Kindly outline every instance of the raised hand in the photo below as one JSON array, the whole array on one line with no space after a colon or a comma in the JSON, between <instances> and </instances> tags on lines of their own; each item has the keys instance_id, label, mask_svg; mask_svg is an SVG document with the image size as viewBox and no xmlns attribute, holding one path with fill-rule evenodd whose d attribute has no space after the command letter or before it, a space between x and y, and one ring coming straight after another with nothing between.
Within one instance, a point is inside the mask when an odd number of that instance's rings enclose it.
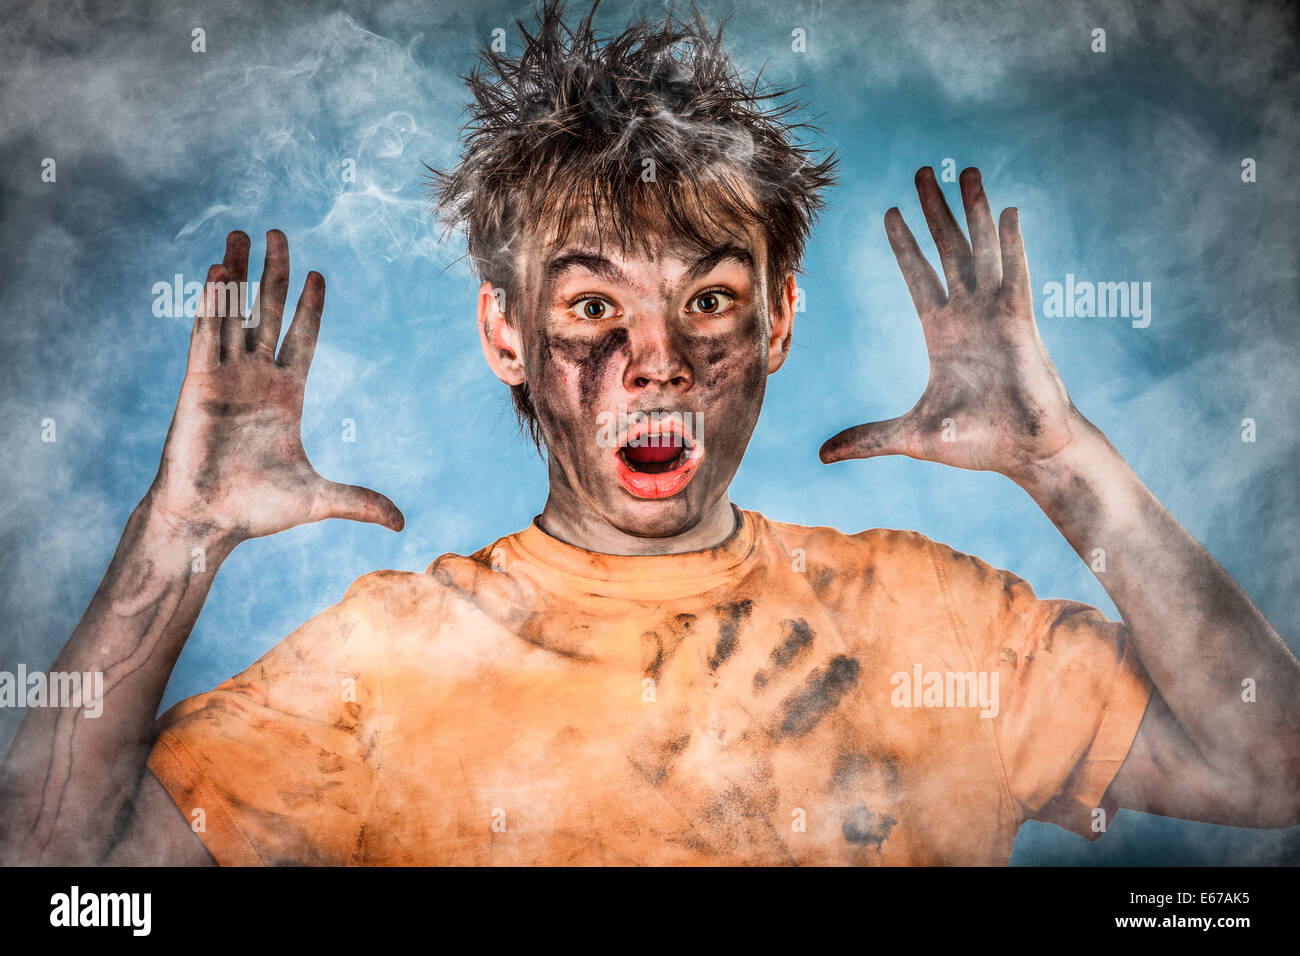
<instances>
[{"instance_id":1,"label":"raised hand","mask_svg":"<svg viewBox=\"0 0 1300 956\"><path fill-rule=\"evenodd\" d=\"M947 288L924 257L897 207L885 213L885 229L921 321L930 362L928 386L913 408L898 418L855 426L832 437L820 449L822 462L896 454L977 470L992 470L1019 481L1070 445L1090 425L1074 407L1038 333L1033 312L1032 292L1016 209L1005 209L995 227L978 169L963 170L960 185L970 237L969 242L954 219L931 168L925 167L916 174L916 187L925 216L939 253Z\"/></svg>"},{"instance_id":2,"label":"raised hand","mask_svg":"<svg viewBox=\"0 0 1300 956\"><path fill-rule=\"evenodd\" d=\"M243 283L247 280L249 239L242 231L229 233L223 264L211 266L192 333L187 371L157 476L147 498L150 507L176 528L191 534L245 540L331 517L377 523L400 532L405 518L389 498L365 488L340 484L322 478L309 462L301 441L301 418L305 383L317 341L325 295L324 279L318 272L309 272L278 358L276 354L288 286L289 258L287 239L278 229L268 232L265 265L254 310L257 320L245 329L238 295L235 308L225 308L219 283Z\"/></svg>"}]
</instances>

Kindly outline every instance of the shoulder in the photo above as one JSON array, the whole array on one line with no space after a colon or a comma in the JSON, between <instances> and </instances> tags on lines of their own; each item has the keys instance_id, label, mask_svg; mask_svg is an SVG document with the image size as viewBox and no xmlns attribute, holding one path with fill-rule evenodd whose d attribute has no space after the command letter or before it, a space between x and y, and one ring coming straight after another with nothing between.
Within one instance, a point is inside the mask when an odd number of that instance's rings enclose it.
<instances>
[{"instance_id":1,"label":"shoulder","mask_svg":"<svg viewBox=\"0 0 1300 956\"><path fill-rule=\"evenodd\" d=\"M353 581L344 596L344 601L353 600L374 605L381 605L389 610L396 611L413 604L420 604L440 598L446 590L472 590L472 583L482 573L491 571L494 556L507 539L501 538L470 554L449 552L439 555L422 571L409 571L386 569L376 570L362 575Z\"/></svg>"},{"instance_id":2,"label":"shoulder","mask_svg":"<svg viewBox=\"0 0 1300 956\"><path fill-rule=\"evenodd\" d=\"M817 525L812 526L774 520L756 511L744 512L770 534L784 541L828 547L837 546L856 548L887 547L910 547L923 546L931 540L917 531L883 528L873 528L851 533L834 527Z\"/></svg>"},{"instance_id":3,"label":"shoulder","mask_svg":"<svg viewBox=\"0 0 1300 956\"><path fill-rule=\"evenodd\" d=\"M896 596L936 598L951 606L961 615L988 615L1012 608L1022 609L1038 602L1031 585L1017 575L915 530L874 528L848 533L832 527L802 525L772 520L756 512L746 512L753 518L760 537L769 540L774 560L789 561L792 569L806 571L819 593L829 589L841 577L879 584Z\"/></svg>"},{"instance_id":4,"label":"shoulder","mask_svg":"<svg viewBox=\"0 0 1300 956\"><path fill-rule=\"evenodd\" d=\"M368 572L355 579L344 594L341 604L351 603L377 610L387 611L412 601L421 602L436 594L440 585L432 573L434 565L424 572L385 569Z\"/></svg>"},{"instance_id":5,"label":"shoulder","mask_svg":"<svg viewBox=\"0 0 1300 956\"><path fill-rule=\"evenodd\" d=\"M873 528L850 533L829 526L810 526L772 520L757 512L745 512L754 520L758 536L767 539L775 549L790 556L792 563L804 559L809 567L843 569L851 566L876 575L883 574L901 582L912 579L918 582L933 580L941 546L919 532L901 529Z\"/></svg>"},{"instance_id":6,"label":"shoulder","mask_svg":"<svg viewBox=\"0 0 1300 956\"><path fill-rule=\"evenodd\" d=\"M357 578L348 590L344 602L355 601L382 615L390 627L397 628L417 618L426 630L441 619L444 611L449 611L467 601L478 608L499 606L517 599L520 586L512 574L501 573L514 564L513 536L504 536L469 554L447 552L438 556L421 572L389 570L374 571Z\"/></svg>"},{"instance_id":7,"label":"shoulder","mask_svg":"<svg viewBox=\"0 0 1300 956\"><path fill-rule=\"evenodd\" d=\"M872 528L850 533L828 526L811 526L772 520L756 512L747 512L754 522L758 544L766 550L766 563L773 568L784 566L805 580L818 600L838 613L859 614L867 604L883 597L915 609L939 609L947 604L937 560L936 544L923 534L912 530Z\"/></svg>"}]
</instances>

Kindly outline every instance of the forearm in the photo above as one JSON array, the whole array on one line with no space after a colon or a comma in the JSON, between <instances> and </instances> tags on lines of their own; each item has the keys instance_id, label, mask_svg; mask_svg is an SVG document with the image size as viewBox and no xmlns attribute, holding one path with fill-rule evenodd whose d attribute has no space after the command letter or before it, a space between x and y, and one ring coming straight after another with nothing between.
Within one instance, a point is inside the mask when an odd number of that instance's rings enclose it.
<instances>
[{"instance_id":1,"label":"forearm","mask_svg":"<svg viewBox=\"0 0 1300 956\"><path fill-rule=\"evenodd\" d=\"M1153 496L1099 430L1083 421L1075 443L1020 482L1086 562L1097 569L1097 577L1114 602L1154 684L1205 761L1222 772L1239 774L1264 786L1294 790L1300 769L1300 665L1268 621L1232 578ZM1255 685L1254 701L1243 699L1248 678Z\"/></svg>"},{"instance_id":2,"label":"forearm","mask_svg":"<svg viewBox=\"0 0 1300 956\"><path fill-rule=\"evenodd\" d=\"M108 570L89 607L51 668L54 673L102 674L102 696L92 707L44 707L29 709L0 768L0 793L5 810L0 840L0 859L7 863L96 863L109 849L136 792L154 736L153 725L169 676L204 602L212 579L234 543L167 521L146 497L132 514Z\"/></svg>"}]
</instances>

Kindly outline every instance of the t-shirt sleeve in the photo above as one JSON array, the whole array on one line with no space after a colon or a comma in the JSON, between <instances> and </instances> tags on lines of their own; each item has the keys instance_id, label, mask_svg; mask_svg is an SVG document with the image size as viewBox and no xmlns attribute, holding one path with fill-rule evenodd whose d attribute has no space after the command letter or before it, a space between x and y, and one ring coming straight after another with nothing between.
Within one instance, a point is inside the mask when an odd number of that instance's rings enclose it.
<instances>
[{"instance_id":1,"label":"t-shirt sleeve","mask_svg":"<svg viewBox=\"0 0 1300 956\"><path fill-rule=\"evenodd\" d=\"M1017 804L1022 818L1050 822L1092 840L1098 839L1119 808L1104 795L1125 760L1144 715L1151 692L1150 680L1122 623L1110 620L1097 608L1077 601L1037 598L1030 584L1008 571L996 569L981 560L936 544L940 573L948 588L958 629L981 670L999 674L998 712L991 722L1009 793Z\"/></svg>"},{"instance_id":2,"label":"t-shirt sleeve","mask_svg":"<svg viewBox=\"0 0 1300 956\"><path fill-rule=\"evenodd\" d=\"M382 652L376 636L383 605L376 572L356 580L341 600L302 625L243 672L208 692L180 701L159 718L147 766L165 788L218 863L225 865L343 865L354 861L379 764L382 710Z\"/></svg>"}]
</instances>

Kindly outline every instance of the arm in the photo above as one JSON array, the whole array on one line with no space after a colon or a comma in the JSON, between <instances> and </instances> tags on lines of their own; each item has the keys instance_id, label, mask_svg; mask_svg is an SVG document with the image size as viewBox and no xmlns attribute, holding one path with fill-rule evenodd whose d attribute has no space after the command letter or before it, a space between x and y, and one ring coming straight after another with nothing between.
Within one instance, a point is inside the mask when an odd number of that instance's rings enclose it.
<instances>
[{"instance_id":1,"label":"arm","mask_svg":"<svg viewBox=\"0 0 1300 956\"><path fill-rule=\"evenodd\" d=\"M169 677L222 562L241 541L330 517L376 522L400 531L404 519L390 500L370 490L327 482L311 466L300 441L302 397L323 311L324 283L319 273L310 273L277 359L276 352L289 277L288 246L282 233L273 230L267 236L267 256L252 325L246 329L237 308L223 318L218 304L219 284L246 281L249 243L244 233L229 234L224 264L212 267L192 333L187 371L155 481L133 513L106 574L91 603L54 664L53 671L103 672L102 713L94 719L74 709L36 708L27 712L0 767L0 802L5 807L0 833L0 860L10 864L213 862L207 851L146 766L156 713Z\"/></svg>"},{"instance_id":2,"label":"arm","mask_svg":"<svg viewBox=\"0 0 1300 956\"><path fill-rule=\"evenodd\" d=\"M1300 823L1300 663L1234 580L1151 494L1101 432L1073 406L1040 338L1033 316L1032 294L1016 209L1005 210L995 226L978 170L968 169L960 177L970 241L955 222L930 168L917 173L918 194L942 262L947 292L895 208L886 213L886 230L920 317L932 368L926 390L913 409L896 419L852 427L828 440L820 452L823 462L894 454L1004 474L1027 491L1082 557L1099 547L1107 551L1107 571L1100 576L1154 685L1153 696L1127 760L1108 791L1123 807L1222 824L1275 828ZM1243 681L1251 677L1257 685L1257 700L1243 701Z\"/></svg>"},{"instance_id":3,"label":"arm","mask_svg":"<svg viewBox=\"0 0 1300 956\"><path fill-rule=\"evenodd\" d=\"M1099 577L1114 602L1156 689L1130 753L1109 791L1121 807L1214 823L1259 827L1284 827L1300 822L1300 666L1278 634L1232 578L1153 496L1101 433L1089 426L1055 458L1041 464L1023 485L1081 557L1102 546L1108 554L1107 571ZM1243 701L1243 682L1249 677L1256 685L1256 701Z\"/></svg>"}]
</instances>

